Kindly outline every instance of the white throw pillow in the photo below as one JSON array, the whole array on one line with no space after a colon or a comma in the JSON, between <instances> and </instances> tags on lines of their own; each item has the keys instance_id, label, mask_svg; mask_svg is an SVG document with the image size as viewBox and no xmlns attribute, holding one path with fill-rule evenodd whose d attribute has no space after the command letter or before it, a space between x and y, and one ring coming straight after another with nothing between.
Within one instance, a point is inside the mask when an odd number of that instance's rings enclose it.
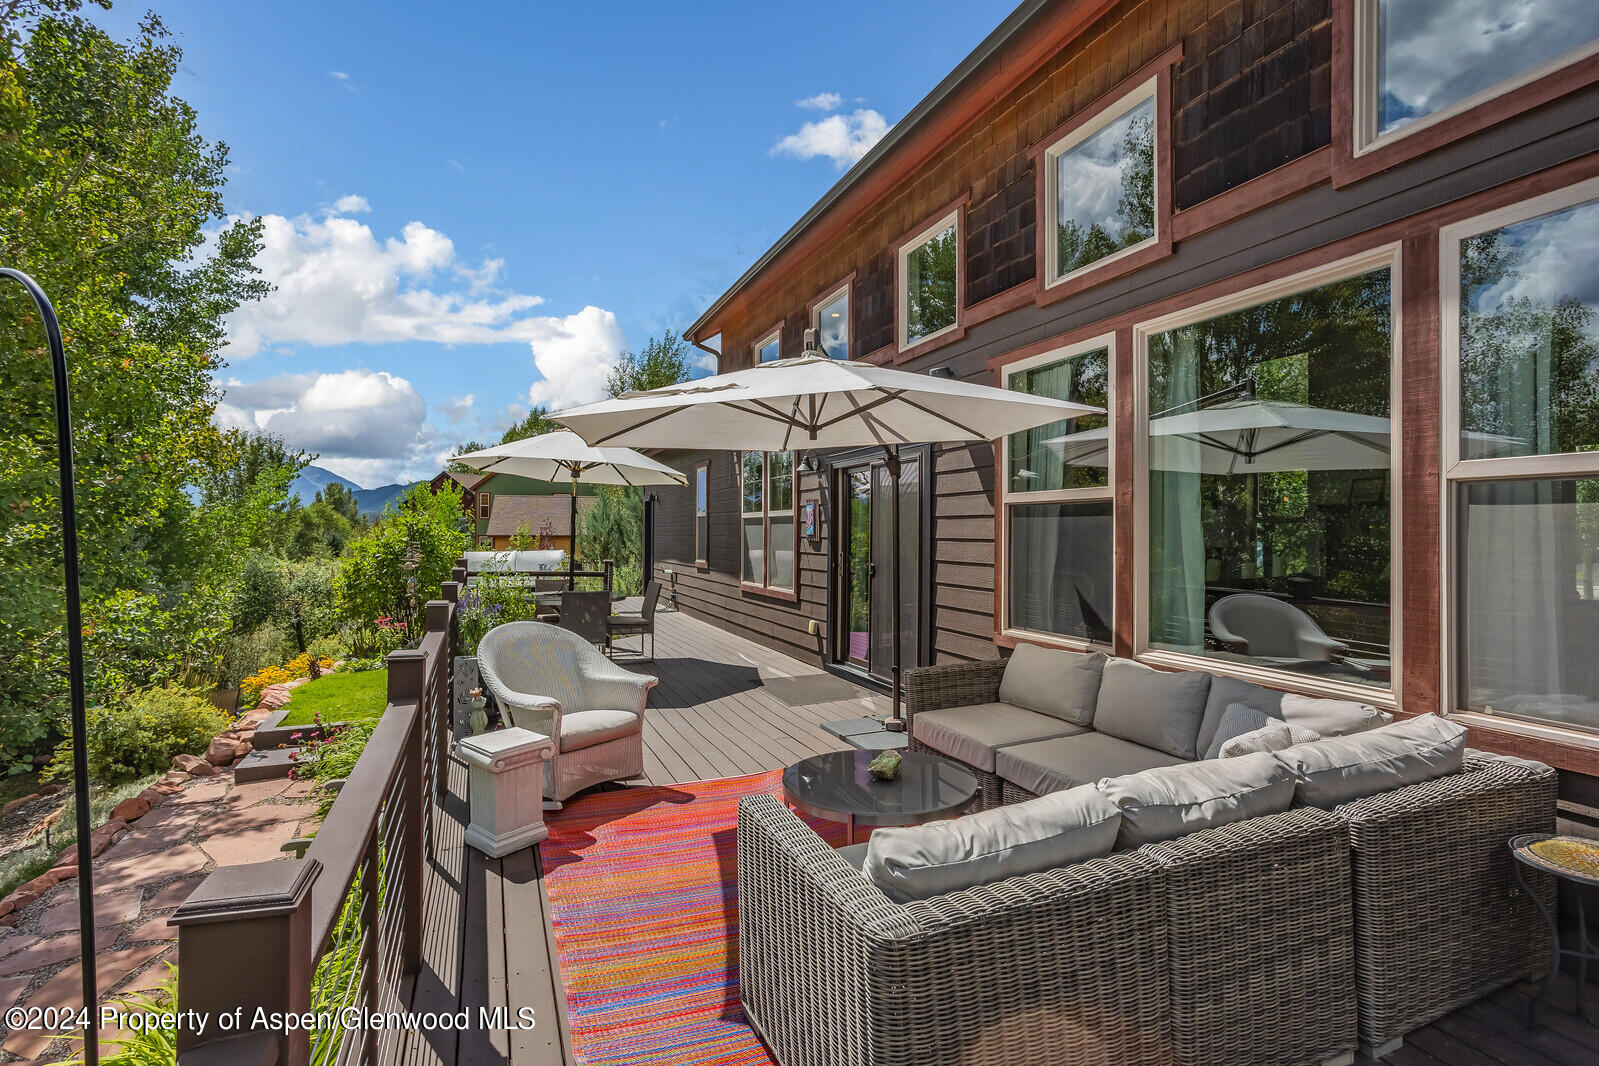
<instances>
[{"instance_id":1,"label":"white throw pillow","mask_svg":"<svg viewBox=\"0 0 1599 1066\"><path fill-rule=\"evenodd\" d=\"M1300 743L1310 743L1321 739L1320 735L1311 730L1281 722L1274 723L1229 739L1221 745L1219 752L1220 758L1231 758L1254 753L1279 751Z\"/></svg>"}]
</instances>

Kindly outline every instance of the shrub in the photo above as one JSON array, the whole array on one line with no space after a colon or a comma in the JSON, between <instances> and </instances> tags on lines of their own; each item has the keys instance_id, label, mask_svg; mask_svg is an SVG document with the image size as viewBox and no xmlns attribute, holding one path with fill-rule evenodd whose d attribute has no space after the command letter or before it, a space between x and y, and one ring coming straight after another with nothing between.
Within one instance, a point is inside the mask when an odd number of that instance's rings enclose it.
<instances>
[{"instance_id":1,"label":"shrub","mask_svg":"<svg viewBox=\"0 0 1599 1066\"><path fill-rule=\"evenodd\" d=\"M390 505L372 531L349 544L332 586L338 611L344 619L364 627L380 616L393 618L409 636L419 635L422 605L439 597L442 582L449 580L455 561L468 546L469 536L459 528L461 516L460 492L453 484L435 495L426 482L418 482L395 504Z\"/></svg>"},{"instance_id":2,"label":"shrub","mask_svg":"<svg viewBox=\"0 0 1599 1066\"><path fill-rule=\"evenodd\" d=\"M326 635L318 638L311 642L307 650L309 654L320 660L341 660L349 654L349 647L338 635Z\"/></svg>"},{"instance_id":3,"label":"shrub","mask_svg":"<svg viewBox=\"0 0 1599 1066\"><path fill-rule=\"evenodd\" d=\"M274 625L269 623L248 631L229 634L223 641L219 680L222 688L236 686L245 678L281 661L288 650L283 632Z\"/></svg>"},{"instance_id":4,"label":"shrub","mask_svg":"<svg viewBox=\"0 0 1599 1066\"><path fill-rule=\"evenodd\" d=\"M458 614L458 655L474 655L481 637L491 629L503 623L535 619L537 609L534 593L517 579L500 575L485 574L478 577L462 604Z\"/></svg>"},{"instance_id":5,"label":"shrub","mask_svg":"<svg viewBox=\"0 0 1599 1066\"><path fill-rule=\"evenodd\" d=\"M173 686L138 692L123 702L88 710L86 744L90 778L108 784L164 771L176 754L204 752L212 738L229 726L228 717L206 698ZM51 778L68 777L72 772L72 746L70 737L59 745L45 775Z\"/></svg>"},{"instance_id":6,"label":"shrub","mask_svg":"<svg viewBox=\"0 0 1599 1066\"><path fill-rule=\"evenodd\" d=\"M308 737L298 753L291 757L294 762L292 776L298 780L311 780L317 782L312 794L319 800L319 815L324 816L332 808L336 794L326 789L326 782L348 778L353 771L375 728L375 723L359 723L334 730L324 739ZM320 727L320 719L315 724Z\"/></svg>"}]
</instances>

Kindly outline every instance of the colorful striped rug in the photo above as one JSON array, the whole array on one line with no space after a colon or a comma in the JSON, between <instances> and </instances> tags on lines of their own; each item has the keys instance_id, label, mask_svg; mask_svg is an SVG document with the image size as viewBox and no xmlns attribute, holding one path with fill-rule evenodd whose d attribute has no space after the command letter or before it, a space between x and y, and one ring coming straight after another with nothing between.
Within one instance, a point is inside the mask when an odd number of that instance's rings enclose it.
<instances>
[{"instance_id":1,"label":"colorful striped rug","mask_svg":"<svg viewBox=\"0 0 1599 1066\"><path fill-rule=\"evenodd\" d=\"M649 1063L661 1066L770 1066L771 1060L740 1010L737 971L736 831L738 798L759 792L781 794L780 770L764 774L666 787L638 788L587 795L548 815L549 836L541 848L552 925L566 991L572 1045L577 1061L588 1065ZM843 826L814 822L831 843L841 843Z\"/></svg>"}]
</instances>

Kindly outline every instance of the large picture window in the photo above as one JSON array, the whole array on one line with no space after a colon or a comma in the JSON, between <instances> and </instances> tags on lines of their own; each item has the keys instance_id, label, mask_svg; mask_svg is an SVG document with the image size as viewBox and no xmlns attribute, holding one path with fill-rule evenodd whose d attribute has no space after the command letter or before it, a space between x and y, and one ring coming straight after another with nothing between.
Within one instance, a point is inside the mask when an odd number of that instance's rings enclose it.
<instances>
[{"instance_id":1,"label":"large picture window","mask_svg":"<svg viewBox=\"0 0 1599 1066\"><path fill-rule=\"evenodd\" d=\"M1005 447L1004 629L1042 634L1072 642L1110 643L1113 623L1113 514L1108 423L1106 416L1088 416L1060 421L1008 437ZM1004 373L1007 388L1109 409L1111 338L1101 338L1006 366Z\"/></svg>"},{"instance_id":2,"label":"large picture window","mask_svg":"<svg viewBox=\"0 0 1599 1066\"><path fill-rule=\"evenodd\" d=\"M1388 252L1225 302L1148 327L1144 452L1148 469L1147 513L1146 648L1343 683L1388 688L1392 673L1392 455L1397 433L1390 409L1393 353L1391 269L1369 265L1392 260Z\"/></svg>"},{"instance_id":3,"label":"large picture window","mask_svg":"<svg viewBox=\"0 0 1599 1066\"><path fill-rule=\"evenodd\" d=\"M1357 0L1356 151L1455 115L1599 50L1599 4L1584 0Z\"/></svg>"},{"instance_id":4,"label":"large picture window","mask_svg":"<svg viewBox=\"0 0 1599 1066\"><path fill-rule=\"evenodd\" d=\"M899 315L899 348L903 350L955 329L959 319L960 255L959 214L956 210L902 246L898 253Z\"/></svg>"},{"instance_id":5,"label":"large picture window","mask_svg":"<svg viewBox=\"0 0 1599 1066\"><path fill-rule=\"evenodd\" d=\"M1079 127L1046 151L1044 168L1047 184L1045 232L1053 235L1046 248L1046 284L1052 284L1157 241L1155 144L1157 116L1155 80L1148 81L1085 125Z\"/></svg>"},{"instance_id":6,"label":"large picture window","mask_svg":"<svg viewBox=\"0 0 1599 1066\"><path fill-rule=\"evenodd\" d=\"M1445 376L1445 456L1452 556L1448 648L1454 708L1599 732L1599 596L1599 292L1591 282L1599 273L1599 182L1588 183L1445 229L1441 235Z\"/></svg>"},{"instance_id":7,"label":"large picture window","mask_svg":"<svg viewBox=\"0 0 1599 1066\"><path fill-rule=\"evenodd\" d=\"M741 580L745 585L788 592L795 588L796 558L796 514L794 484L794 457L792 452L746 452L741 455L742 511L742 545Z\"/></svg>"}]
</instances>

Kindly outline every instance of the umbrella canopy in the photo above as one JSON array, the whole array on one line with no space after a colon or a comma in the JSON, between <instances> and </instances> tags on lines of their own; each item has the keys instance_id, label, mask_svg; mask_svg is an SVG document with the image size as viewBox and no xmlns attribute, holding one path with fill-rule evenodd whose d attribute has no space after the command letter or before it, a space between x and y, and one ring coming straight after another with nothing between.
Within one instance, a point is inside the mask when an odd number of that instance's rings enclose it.
<instances>
[{"instance_id":1,"label":"umbrella canopy","mask_svg":"<svg viewBox=\"0 0 1599 1066\"><path fill-rule=\"evenodd\" d=\"M626 447L591 447L577 434L567 430L560 430L453 457L450 461L484 473L502 473L546 481L571 478L571 544L568 553L569 589L575 585L576 516L578 484L580 480L595 484L630 486L672 484L687 485L686 475Z\"/></svg>"},{"instance_id":2,"label":"umbrella canopy","mask_svg":"<svg viewBox=\"0 0 1599 1066\"><path fill-rule=\"evenodd\" d=\"M1055 421L1104 411L1085 405L939 377L838 360L808 352L800 357L771 361L746 369L622 397L554 414L554 418L598 445L626 445L665 448L779 451L938 442L991 440Z\"/></svg>"},{"instance_id":3,"label":"umbrella canopy","mask_svg":"<svg viewBox=\"0 0 1599 1066\"><path fill-rule=\"evenodd\" d=\"M1388 418L1320 408L1291 402L1246 398L1221 403L1203 409L1156 417L1150 420L1150 467L1154 470L1183 471L1211 474L1240 474L1300 470L1355 470L1385 468L1389 465L1390 423ZM1059 449L1065 463L1104 466L1107 460L1107 430L1102 427L1045 440L1045 445Z\"/></svg>"},{"instance_id":4,"label":"umbrella canopy","mask_svg":"<svg viewBox=\"0 0 1599 1066\"><path fill-rule=\"evenodd\" d=\"M617 444L666 448L780 451L881 445L886 452L895 505L890 506L890 544L899 544L899 444L987 441L1063 419L1104 412L1086 405L955 380L830 359L817 349L814 330L807 330L804 355L762 363L752 368L621 397L552 415L598 445ZM884 727L901 731L899 550L891 551L892 713Z\"/></svg>"}]
</instances>

